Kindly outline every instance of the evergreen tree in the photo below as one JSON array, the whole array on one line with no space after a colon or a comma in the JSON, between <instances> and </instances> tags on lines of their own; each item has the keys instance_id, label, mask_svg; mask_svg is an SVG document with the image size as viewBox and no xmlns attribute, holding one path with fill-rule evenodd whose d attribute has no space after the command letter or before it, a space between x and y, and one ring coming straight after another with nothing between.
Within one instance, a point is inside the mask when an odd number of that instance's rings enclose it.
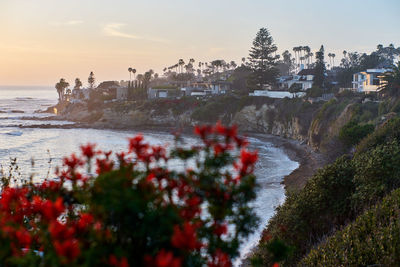
<instances>
[{"instance_id":1,"label":"evergreen tree","mask_svg":"<svg viewBox=\"0 0 400 267\"><path fill-rule=\"evenodd\" d=\"M266 28L261 28L258 32L253 42L253 45L249 52L249 65L253 71L252 78L253 82L261 89L265 84L269 85L273 85L276 83L276 79L279 73L279 71L276 67L279 56L275 54L277 47L274 43L273 39L269 32Z\"/></svg>"},{"instance_id":2,"label":"evergreen tree","mask_svg":"<svg viewBox=\"0 0 400 267\"><path fill-rule=\"evenodd\" d=\"M322 44L321 47L319 51L317 52L316 53L316 63L315 68L314 85L318 87L323 88L324 86L325 77L325 73L326 69L324 59L324 48Z\"/></svg>"},{"instance_id":3,"label":"evergreen tree","mask_svg":"<svg viewBox=\"0 0 400 267\"><path fill-rule=\"evenodd\" d=\"M94 89L95 81L94 73L92 72L90 72L90 74L88 78L89 87L90 89Z\"/></svg>"}]
</instances>

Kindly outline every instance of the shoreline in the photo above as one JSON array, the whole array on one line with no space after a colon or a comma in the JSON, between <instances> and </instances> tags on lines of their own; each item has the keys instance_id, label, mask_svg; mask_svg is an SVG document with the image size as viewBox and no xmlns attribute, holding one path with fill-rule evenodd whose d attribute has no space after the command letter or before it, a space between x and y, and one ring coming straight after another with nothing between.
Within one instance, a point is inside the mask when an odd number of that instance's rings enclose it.
<instances>
[{"instance_id":1,"label":"shoreline","mask_svg":"<svg viewBox=\"0 0 400 267\"><path fill-rule=\"evenodd\" d=\"M328 163L328 158L324 155L314 151L307 145L297 140L284 138L279 136L259 132L245 131L239 131L239 134L249 137L255 138L263 142L268 142L274 147L280 149L291 160L296 162L300 165L289 174L283 177L280 183L283 185L285 197L289 193L299 191L316 171L318 169ZM127 131L132 130L143 133L156 131L171 134L178 132L190 136L194 136L193 127L180 127L153 125L129 126L124 126L112 124L107 124L103 122L93 123L71 122L71 124L61 124L59 125L49 124L18 126L19 128L64 129L93 129L106 130ZM248 256L246 256L241 261L240 266L248 266ZM256 245L251 249L247 255L251 255L257 247L257 243ZM52 120L56 120L57 117L52 117ZM49 118L42 118L39 120L45 120ZM262 226L264 228L268 225L266 224Z\"/></svg>"},{"instance_id":2,"label":"shoreline","mask_svg":"<svg viewBox=\"0 0 400 267\"><path fill-rule=\"evenodd\" d=\"M262 141L269 142L275 147L282 149L289 158L291 160L299 163L299 167L284 177L281 183L284 184L285 190L287 192L298 191L304 186L309 178L320 168L329 162L326 156L313 150L307 145L297 140L284 138L279 136L257 132L250 132L246 131L238 133L246 136L256 138ZM56 125L52 124L30 125L19 125L16 127L23 128L59 129L91 129L118 130L125 131L134 130L140 132L158 131L171 134L177 132L189 135L193 135L193 127L179 127L156 125L126 126L107 124L101 122L97 123L91 123L71 122L71 124L66 124ZM39 120L52 120L59 121L56 116L43 118Z\"/></svg>"}]
</instances>

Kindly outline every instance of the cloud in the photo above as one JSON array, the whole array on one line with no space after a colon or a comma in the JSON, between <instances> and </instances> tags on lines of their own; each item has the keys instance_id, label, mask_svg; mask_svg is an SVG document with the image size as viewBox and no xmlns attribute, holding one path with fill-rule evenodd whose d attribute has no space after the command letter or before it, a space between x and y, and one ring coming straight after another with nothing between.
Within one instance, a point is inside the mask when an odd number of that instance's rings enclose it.
<instances>
[{"instance_id":1,"label":"cloud","mask_svg":"<svg viewBox=\"0 0 400 267\"><path fill-rule=\"evenodd\" d=\"M143 39L142 37L126 33L120 31L121 28L125 26L125 24L119 23L109 23L111 24L107 24L104 28L104 31L106 35L111 36L126 38L131 39Z\"/></svg>"},{"instance_id":2,"label":"cloud","mask_svg":"<svg viewBox=\"0 0 400 267\"><path fill-rule=\"evenodd\" d=\"M51 25L56 26L73 26L78 25L84 23L84 21L80 20L68 20L70 21L62 22L50 22Z\"/></svg>"},{"instance_id":3,"label":"cloud","mask_svg":"<svg viewBox=\"0 0 400 267\"><path fill-rule=\"evenodd\" d=\"M110 23L106 25L105 25L103 29L105 34L108 36L124 38L130 39L143 40L154 41L156 42L167 43L168 41L164 39L140 36L128 33L121 31L121 27L122 28L127 25L123 23Z\"/></svg>"}]
</instances>

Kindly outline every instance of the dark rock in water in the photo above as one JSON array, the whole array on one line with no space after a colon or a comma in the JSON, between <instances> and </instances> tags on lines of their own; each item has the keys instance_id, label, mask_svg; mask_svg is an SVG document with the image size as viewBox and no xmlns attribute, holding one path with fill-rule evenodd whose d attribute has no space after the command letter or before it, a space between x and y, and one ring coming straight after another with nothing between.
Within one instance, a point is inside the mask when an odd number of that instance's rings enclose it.
<instances>
[{"instance_id":1,"label":"dark rock in water","mask_svg":"<svg viewBox=\"0 0 400 267\"><path fill-rule=\"evenodd\" d=\"M11 113L26 113L24 111L18 110L11 110Z\"/></svg>"},{"instance_id":2,"label":"dark rock in water","mask_svg":"<svg viewBox=\"0 0 400 267\"><path fill-rule=\"evenodd\" d=\"M4 111L0 110L0 113L6 113L8 112Z\"/></svg>"}]
</instances>

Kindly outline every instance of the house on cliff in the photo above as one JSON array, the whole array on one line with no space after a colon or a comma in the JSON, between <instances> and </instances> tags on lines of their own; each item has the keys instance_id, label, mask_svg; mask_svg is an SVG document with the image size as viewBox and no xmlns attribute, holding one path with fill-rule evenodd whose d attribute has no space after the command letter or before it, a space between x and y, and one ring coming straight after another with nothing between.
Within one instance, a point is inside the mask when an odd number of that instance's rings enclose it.
<instances>
[{"instance_id":1,"label":"house on cliff","mask_svg":"<svg viewBox=\"0 0 400 267\"><path fill-rule=\"evenodd\" d=\"M288 90L290 88L295 84L299 85L302 91L306 91L308 89L312 87L315 74L315 70L313 69L302 69L301 71L296 74L298 75L283 76L278 79L278 85L280 89L284 89Z\"/></svg>"},{"instance_id":2,"label":"house on cliff","mask_svg":"<svg viewBox=\"0 0 400 267\"><path fill-rule=\"evenodd\" d=\"M377 68L375 69L369 69L353 74L352 89L354 91L368 93L373 92L377 92L379 91L383 81L382 78L384 73L388 71L388 69L384 68Z\"/></svg>"}]
</instances>

